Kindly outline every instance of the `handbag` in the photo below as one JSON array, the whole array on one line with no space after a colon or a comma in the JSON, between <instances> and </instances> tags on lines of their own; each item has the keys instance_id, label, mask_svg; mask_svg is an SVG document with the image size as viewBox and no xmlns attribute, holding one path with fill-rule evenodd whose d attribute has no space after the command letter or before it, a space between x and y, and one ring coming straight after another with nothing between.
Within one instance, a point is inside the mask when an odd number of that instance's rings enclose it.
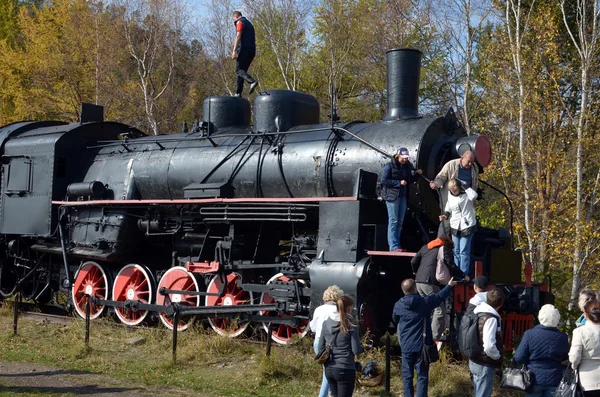
<instances>
[{"instance_id":1,"label":"handbag","mask_svg":"<svg viewBox=\"0 0 600 397\"><path fill-rule=\"evenodd\" d=\"M578 371L574 371L570 366L565 370L562 380L556 389L554 393L554 397L579 397L583 395L579 383L579 375Z\"/></svg>"},{"instance_id":2,"label":"handbag","mask_svg":"<svg viewBox=\"0 0 600 397\"><path fill-rule=\"evenodd\" d=\"M532 379L532 374L530 370L524 365L519 367L514 359L511 362L510 366L504 369L502 374L502 378L501 382L500 387L506 389L510 389L522 391L528 391L532 388L533 384Z\"/></svg>"},{"instance_id":3,"label":"handbag","mask_svg":"<svg viewBox=\"0 0 600 397\"><path fill-rule=\"evenodd\" d=\"M338 335L339 331L335 333L334 338L333 338L331 343L325 346L318 351L314 359L317 363L323 365L330 361L332 353L332 346L334 345Z\"/></svg>"},{"instance_id":4,"label":"handbag","mask_svg":"<svg viewBox=\"0 0 600 397\"><path fill-rule=\"evenodd\" d=\"M439 360L439 352L436 344L430 345L425 344L426 334L426 321L428 321L427 317L424 324L423 341L422 355L421 358L423 363L429 365Z\"/></svg>"},{"instance_id":5,"label":"handbag","mask_svg":"<svg viewBox=\"0 0 600 397\"><path fill-rule=\"evenodd\" d=\"M439 354L437 346L435 343L432 345L426 345L424 342L423 346L422 355L422 362L426 364L427 365L429 365L439 360Z\"/></svg>"}]
</instances>

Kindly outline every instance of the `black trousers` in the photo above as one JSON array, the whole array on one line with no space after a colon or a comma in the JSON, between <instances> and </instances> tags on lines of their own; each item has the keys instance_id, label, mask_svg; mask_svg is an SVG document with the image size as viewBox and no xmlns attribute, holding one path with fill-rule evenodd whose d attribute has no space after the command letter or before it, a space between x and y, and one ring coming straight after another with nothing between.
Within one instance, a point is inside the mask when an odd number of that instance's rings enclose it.
<instances>
[{"instance_id":1,"label":"black trousers","mask_svg":"<svg viewBox=\"0 0 600 397\"><path fill-rule=\"evenodd\" d=\"M255 50L240 50L236 62L236 68L237 80L236 93L240 95L243 91L243 85L245 81L251 84L255 82L255 79L249 75L247 71L255 56Z\"/></svg>"},{"instance_id":2,"label":"black trousers","mask_svg":"<svg viewBox=\"0 0 600 397\"><path fill-rule=\"evenodd\" d=\"M593 390L589 391L584 391L583 394L584 397L600 397L600 390Z\"/></svg>"},{"instance_id":3,"label":"black trousers","mask_svg":"<svg viewBox=\"0 0 600 397\"><path fill-rule=\"evenodd\" d=\"M325 375L328 381L331 391L332 395L335 397L351 397L353 393L355 385L355 369L343 369L328 367L326 365L325 371Z\"/></svg>"}]
</instances>

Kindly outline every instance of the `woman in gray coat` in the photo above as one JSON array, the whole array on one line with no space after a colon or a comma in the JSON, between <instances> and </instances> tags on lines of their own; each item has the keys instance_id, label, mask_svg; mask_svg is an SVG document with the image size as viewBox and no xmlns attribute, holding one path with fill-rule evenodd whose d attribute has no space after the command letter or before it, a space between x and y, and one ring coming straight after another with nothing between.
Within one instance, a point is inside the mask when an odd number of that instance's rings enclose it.
<instances>
[{"instance_id":1,"label":"woman in gray coat","mask_svg":"<svg viewBox=\"0 0 600 397\"><path fill-rule=\"evenodd\" d=\"M325 372L333 397L351 397L354 389L355 381L355 356L362 352L362 346L360 340L358 328L352 324L350 320L354 302L352 298L348 295L344 295L337 300L338 312L332 313L328 319L324 321L319 342L319 351L326 346L332 346L330 359L325 365Z\"/></svg>"}]
</instances>

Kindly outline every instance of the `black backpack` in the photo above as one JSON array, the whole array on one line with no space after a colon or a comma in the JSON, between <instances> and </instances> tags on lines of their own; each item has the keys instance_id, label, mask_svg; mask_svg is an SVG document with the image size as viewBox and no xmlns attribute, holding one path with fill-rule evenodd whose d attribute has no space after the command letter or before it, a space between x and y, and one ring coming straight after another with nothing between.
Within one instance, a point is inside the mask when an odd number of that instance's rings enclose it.
<instances>
[{"instance_id":1,"label":"black backpack","mask_svg":"<svg viewBox=\"0 0 600 397\"><path fill-rule=\"evenodd\" d=\"M466 311L461 320L458 335L458 343L460 352L467 358L477 358L483 354L483 347L480 342L478 325L478 321L480 317L492 314L488 313L474 313L475 305L469 304Z\"/></svg>"}]
</instances>

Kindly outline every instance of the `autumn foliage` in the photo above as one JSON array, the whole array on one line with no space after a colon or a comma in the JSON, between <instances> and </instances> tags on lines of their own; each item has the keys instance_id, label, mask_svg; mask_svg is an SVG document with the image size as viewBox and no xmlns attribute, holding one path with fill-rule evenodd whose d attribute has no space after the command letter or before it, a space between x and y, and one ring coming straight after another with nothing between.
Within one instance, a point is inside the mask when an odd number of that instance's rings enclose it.
<instances>
[{"instance_id":1,"label":"autumn foliage","mask_svg":"<svg viewBox=\"0 0 600 397\"><path fill-rule=\"evenodd\" d=\"M523 250L523 260L533 263L536 280L551 279L560 304L566 307L571 295L584 285L600 288L600 197L600 74L597 49L592 47L586 64L575 44L585 38L596 47L597 1L397 0L205 0L203 12L193 13L180 0L74 0L34 1L0 0L0 125L19 120L51 119L77 121L81 101L104 105L107 119L128 123L153 134L179 132L184 121L190 123L202 117L202 100L209 95L231 95L234 79L234 63L229 57L233 40L232 10L240 9L256 26L258 53L250 72L260 81L261 89L294 89L314 94L322 104L324 121L330 109L331 91L342 120L380 121L386 109L386 77L385 50L400 47L417 48L424 52L420 110L424 115L443 115L452 105L471 133L487 134L494 146L494 160L482 178L505 192L513 204L516 246ZM488 188L477 208L482 225L507 228L511 219L508 201Z\"/></svg>"}]
</instances>

